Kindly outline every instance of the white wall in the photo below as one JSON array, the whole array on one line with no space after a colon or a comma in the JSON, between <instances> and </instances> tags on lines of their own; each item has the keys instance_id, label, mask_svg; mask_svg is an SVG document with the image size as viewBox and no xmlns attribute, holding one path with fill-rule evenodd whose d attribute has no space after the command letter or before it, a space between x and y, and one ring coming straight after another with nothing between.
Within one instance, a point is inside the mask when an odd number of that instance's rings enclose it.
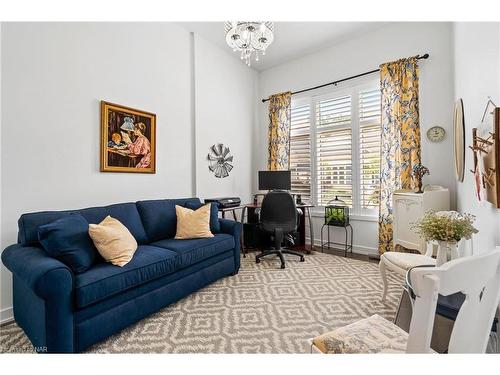
<instances>
[{"instance_id":1,"label":"white wall","mask_svg":"<svg viewBox=\"0 0 500 375\"><path fill-rule=\"evenodd\" d=\"M265 98L272 94L289 90L293 91L322 84L375 69L382 63L418 54L430 53L430 59L420 61L420 121L422 132L422 163L430 168L431 176L424 178L424 183L440 184L449 188L454 202L455 191L454 172L451 155L452 149L451 139L453 94L451 35L452 27L450 23L397 23L384 26L361 36L267 70L261 73L259 84L261 98ZM355 221L354 226L356 251L377 254L377 224L373 221ZM261 104L260 125L256 135L257 139L256 146L261 148L255 153L255 169L265 169L267 160L267 104ZM442 143L433 144L426 140L425 131L436 124L447 129L448 136ZM322 219L318 216L315 220L315 236L319 241L319 231ZM254 179L254 190L258 184Z\"/></svg>"},{"instance_id":2,"label":"white wall","mask_svg":"<svg viewBox=\"0 0 500 375\"><path fill-rule=\"evenodd\" d=\"M77 208L145 199L191 196L199 191L202 195L248 194L250 186L250 147L244 137L243 127L248 127L253 115L252 107L256 100L252 91L242 91L247 86L255 86L256 76L243 65L226 58L216 59L218 53L210 50L213 46L200 42L201 53L193 49L193 39L188 31L171 23L3 23L1 37L2 114L1 215L1 249L16 242L18 217L24 212ZM100 99L157 113L157 174L99 173L100 113ZM208 143L220 141L231 144L235 159L235 178L230 185L213 181L201 171L196 173L196 165L205 170ZM2 321L12 313L11 275L2 265L0 310ZM210 69L197 68L195 83L193 55L210 57ZM228 92L224 95L210 85L224 85ZM230 100L238 104L238 111L228 111ZM195 154L195 143L200 144L201 151ZM228 138L218 138L216 134L229 134ZM213 77L229 82L214 82ZM206 134L208 139L195 139Z\"/></svg>"},{"instance_id":3,"label":"white wall","mask_svg":"<svg viewBox=\"0 0 500 375\"><path fill-rule=\"evenodd\" d=\"M4 308L3 300L5 299L10 302L12 298L10 288L11 284L10 277L5 271L5 267L1 263L0 268L0 322L10 318L12 314L11 308ZM2 237L2 209L3 205L1 197L2 193L2 174L0 170L0 247L3 242ZM1 89L2 83L2 71L1 67L2 55L2 25L0 22L0 87ZM2 126L0 128L0 168L2 164L2 144L1 140ZM0 89L0 125L1 125L2 111L2 90ZM1 250L3 250L3 245Z\"/></svg>"},{"instance_id":4,"label":"white wall","mask_svg":"<svg viewBox=\"0 0 500 375\"><path fill-rule=\"evenodd\" d=\"M478 127L489 95L498 107L500 102L500 23L456 23L454 27L454 48L455 70L454 76L455 88L455 98L462 98L464 103L466 146L472 145L472 127ZM500 244L500 210L486 201L481 205L475 200L473 175L469 171L472 167L472 155L470 150L466 147L466 159L464 179L464 183L457 183L457 202L459 210L476 215L476 226L480 231L474 238L474 253L486 252Z\"/></svg>"},{"instance_id":5,"label":"white wall","mask_svg":"<svg viewBox=\"0 0 500 375\"><path fill-rule=\"evenodd\" d=\"M249 202L251 197L252 165L252 130L255 119L254 112L257 101L257 72L230 55L231 50L226 51L216 48L203 38L195 36L195 56L196 138L196 188L198 196L203 197L234 196L241 197L242 201ZM227 178L218 178L208 169L207 154L211 145L221 143L230 148L234 167Z\"/></svg>"}]
</instances>

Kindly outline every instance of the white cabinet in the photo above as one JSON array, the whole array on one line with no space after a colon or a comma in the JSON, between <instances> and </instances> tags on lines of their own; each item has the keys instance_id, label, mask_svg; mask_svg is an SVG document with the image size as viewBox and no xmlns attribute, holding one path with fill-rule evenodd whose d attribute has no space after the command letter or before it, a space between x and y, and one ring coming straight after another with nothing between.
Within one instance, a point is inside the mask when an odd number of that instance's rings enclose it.
<instances>
[{"instance_id":1,"label":"white cabinet","mask_svg":"<svg viewBox=\"0 0 500 375\"><path fill-rule=\"evenodd\" d=\"M393 243L394 247L398 244L406 248L416 250L423 254L426 250L426 243L417 235L416 230L412 228L417 221L429 210L440 211L448 211L450 199L448 189L438 186L429 186L424 189L424 193L419 194L408 190L398 190L393 193Z\"/></svg>"}]
</instances>

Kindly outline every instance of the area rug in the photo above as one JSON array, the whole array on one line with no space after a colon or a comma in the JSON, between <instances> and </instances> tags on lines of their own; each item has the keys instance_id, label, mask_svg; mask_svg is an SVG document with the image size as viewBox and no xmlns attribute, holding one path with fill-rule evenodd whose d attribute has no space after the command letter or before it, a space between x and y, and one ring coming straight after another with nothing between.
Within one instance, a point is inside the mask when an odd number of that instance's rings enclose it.
<instances>
[{"instance_id":1,"label":"area rug","mask_svg":"<svg viewBox=\"0 0 500 375\"><path fill-rule=\"evenodd\" d=\"M377 263L314 252L302 263L295 257L287 257L286 270L279 269L279 260L274 258L265 259L259 264L255 264L255 257L251 254L244 258L238 275L222 279L142 320L90 348L87 352L94 353L310 353L307 339L374 314L378 314L392 321L394 317L401 292L402 277L389 273L389 292L385 303L381 302L382 285ZM14 322L0 327L0 352L32 352L31 344L20 328Z\"/></svg>"}]
</instances>

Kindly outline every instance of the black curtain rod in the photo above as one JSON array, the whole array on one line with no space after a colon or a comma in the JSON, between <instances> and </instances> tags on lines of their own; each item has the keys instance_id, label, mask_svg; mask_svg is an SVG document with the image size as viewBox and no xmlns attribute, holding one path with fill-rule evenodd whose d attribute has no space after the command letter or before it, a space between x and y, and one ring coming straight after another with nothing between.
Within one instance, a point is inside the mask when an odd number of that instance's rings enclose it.
<instances>
[{"instance_id":1,"label":"black curtain rod","mask_svg":"<svg viewBox=\"0 0 500 375\"><path fill-rule=\"evenodd\" d=\"M293 92L292 91L292 95L293 95L309 91L314 90L325 87L331 85L336 85L339 83L354 79L363 76L374 73L380 71L380 69L376 69L371 71L370 71L352 76L342 79L328 83L313 87ZM429 58L429 54L427 53L423 55L422 56L418 55L417 54L417 59L425 59ZM266 99L262 99L262 103L269 101L270 99L268 98Z\"/></svg>"}]
</instances>

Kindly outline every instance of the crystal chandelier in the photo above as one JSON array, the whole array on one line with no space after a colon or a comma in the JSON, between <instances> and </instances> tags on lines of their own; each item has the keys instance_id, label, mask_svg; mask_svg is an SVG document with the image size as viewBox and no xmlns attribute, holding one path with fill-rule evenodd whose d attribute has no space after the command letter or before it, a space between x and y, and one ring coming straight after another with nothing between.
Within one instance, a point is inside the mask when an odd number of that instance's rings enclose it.
<instances>
[{"instance_id":1,"label":"crystal chandelier","mask_svg":"<svg viewBox=\"0 0 500 375\"><path fill-rule=\"evenodd\" d=\"M240 57L249 67L251 64L251 58L253 53L255 52L255 61L259 61L259 54L265 55L265 52L269 45L273 42L274 36L274 26L273 22L255 21L233 21L225 23L226 43L232 48L234 52L239 51L241 53Z\"/></svg>"}]
</instances>

